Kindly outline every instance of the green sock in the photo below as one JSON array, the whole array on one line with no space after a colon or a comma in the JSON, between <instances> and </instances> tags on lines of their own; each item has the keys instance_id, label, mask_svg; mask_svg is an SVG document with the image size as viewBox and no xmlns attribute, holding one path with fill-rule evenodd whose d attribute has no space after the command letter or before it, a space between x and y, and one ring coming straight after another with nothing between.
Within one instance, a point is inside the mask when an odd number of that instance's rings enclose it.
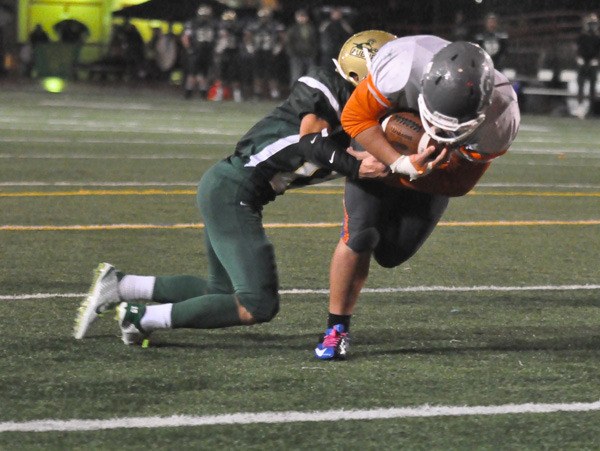
<instances>
[{"instance_id":1,"label":"green sock","mask_svg":"<svg viewBox=\"0 0 600 451\"><path fill-rule=\"evenodd\" d=\"M228 294L209 294L202 296L193 298L174 304L171 312L172 324L172 328L191 328L202 329L221 328L240 325L242 324L239 318L238 305L234 295Z\"/></svg>"}]
</instances>

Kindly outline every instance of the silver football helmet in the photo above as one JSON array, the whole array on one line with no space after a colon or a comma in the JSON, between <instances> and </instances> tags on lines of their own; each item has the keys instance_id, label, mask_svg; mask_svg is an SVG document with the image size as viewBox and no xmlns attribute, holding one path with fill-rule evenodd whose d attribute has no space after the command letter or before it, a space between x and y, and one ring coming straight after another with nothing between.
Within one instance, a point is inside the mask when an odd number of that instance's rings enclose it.
<instances>
[{"instance_id":1,"label":"silver football helmet","mask_svg":"<svg viewBox=\"0 0 600 451\"><path fill-rule=\"evenodd\" d=\"M451 43L436 53L426 67L421 82L421 92L418 98L419 109L423 126L430 137L440 143L451 145L463 144L485 120L485 112L490 103L494 84L494 67L490 56L476 44L460 41Z\"/></svg>"}]
</instances>

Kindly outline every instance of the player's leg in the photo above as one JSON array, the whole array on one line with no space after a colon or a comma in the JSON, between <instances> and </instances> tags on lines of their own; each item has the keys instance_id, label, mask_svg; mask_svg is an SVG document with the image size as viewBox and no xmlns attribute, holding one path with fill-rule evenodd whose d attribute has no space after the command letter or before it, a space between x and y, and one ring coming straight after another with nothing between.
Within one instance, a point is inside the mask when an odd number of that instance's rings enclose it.
<instances>
[{"instance_id":1,"label":"player's leg","mask_svg":"<svg viewBox=\"0 0 600 451\"><path fill-rule=\"evenodd\" d=\"M198 65L197 69L198 79L198 87L200 95L202 99L206 99L209 87L210 87L209 74L210 67L213 59L212 50L210 46L205 45L199 50Z\"/></svg>"},{"instance_id":2,"label":"player's leg","mask_svg":"<svg viewBox=\"0 0 600 451\"><path fill-rule=\"evenodd\" d=\"M214 254L210 241L207 236L206 243L209 266L209 275L208 280L199 277L188 275L162 276L145 276L122 273L109 263L102 263L96 268L91 288L79 307L75 322L74 333L75 338L80 339L86 335L91 325L102 313L115 307L121 302L153 301L160 303L176 303L210 293L232 293L233 289L227 273Z\"/></svg>"},{"instance_id":3,"label":"player's leg","mask_svg":"<svg viewBox=\"0 0 600 451\"><path fill-rule=\"evenodd\" d=\"M350 320L360 293L368 277L371 253L379 241L378 232L376 228L380 208L383 185L377 182L360 181L356 182L346 181L344 197L344 219L341 238L333 254L330 269L330 287L329 310L326 330L322 341L315 349L315 356L320 359L327 360L345 357L348 349L348 334L350 327Z\"/></svg>"},{"instance_id":4,"label":"player's leg","mask_svg":"<svg viewBox=\"0 0 600 451\"><path fill-rule=\"evenodd\" d=\"M590 101L590 111L594 106L594 104L597 98L596 88L597 76L597 66L591 66L590 71L589 85L590 87L589 97Z\"/></svg>"},{"instance_id":5,"label":"player's leg","mask_svg":"<svg viewBox=\"0 0 600 451\"><path fill-rule=\"evenodd\" d=\"M249 174L228 162L221 162L205 183L200 185L198 201L215 254L230 280L238 302L243 308L249 312L255 322L269 321L277 313L279 305L278 286L278 279L275 261L274 250L265 233L262 221L262 206L256 205L254 184L247 180Z\"/></svg>"},{"instance_id":6,"label":"player's leg","mask_svg":"<svg viewBox=\"0 0 600 451\"><path fill-rule=\"evenodd\" d=\"M249 206L241 199L246 199L243 187L244 180L236 179L236 173L227 162L221 162L206 173L200 182L198 199L205 225L214 253L226 271L235 289L235 294L207 294L176 303L157 306L146 306L134 304L120 304L118 311L124 342L131 344L139 342L145 335L154 330L164 328L219 328L268 321L274 317L279 307L278 286L273 247L268 241L264 232L260 210Z\"/></svg>"},{"instance_id":7,"label":"player's leg","mask_svg":"<svg viewBox=\"0 0 600 451\"><path fill-rule=\"evenodd\" d=\"M585 65L581 65L578 69L577 78L578 91L577 98L579 104L583 103L584 95L584 88L586 80L586 69Z\"/></svg>"},{"instance_id":8,"label":"player's leg","mask_svg":"<svg viewBox=\"0 0 600 451\"><path fill-rule=\"evenodd\" d=\"M449 199L445 196L423 193L408 189L390 190L384 199L377 228L379 233L380 240L373 253L375 260L382 266L388 268L395 267L406 261L415 254L430 235L441 218L447 207Z\"/></svg>"},{"instance_id":9,"label":"player's leg","mask_svg":"<svg viewBox=\"0 0 600 451\"><path fill-rule=\"evenodd\" d=\"M196 58L194 52L191 50L187 50L185 54L185 68L184 91L184 97L187 99L191 98L195 82L195 74Z\"/></svg>"},{"instance_id":10,"label":"player's leg","mask_svg":"<svg viewBox=\"0 0 600 451\"><path fill-rule=\"evenodd\" d=\"M370 265L371 251L355 252L345 243L343 239L340 239L333 254L330 267L330 301L329 305L330 321L328 321L328 326L339 323L344 323L344 317L351 316L361 290L367 279ZM347 330L350 324L345 324Z\"/></svg>"},{"instance_id":11,"label":"player's leg","mask_svg":"<svg viewBox=\"0 0 600 451\"><path fill-rule=\"evenodd\" d=\"M242 76L242 68L239 61L238 52L234 50L226 50L225 53L227 60L226 83L230 88L232 92L232 97L235 102L241 102L242 100L241 82Z\"/></svg>"}]
</instances>

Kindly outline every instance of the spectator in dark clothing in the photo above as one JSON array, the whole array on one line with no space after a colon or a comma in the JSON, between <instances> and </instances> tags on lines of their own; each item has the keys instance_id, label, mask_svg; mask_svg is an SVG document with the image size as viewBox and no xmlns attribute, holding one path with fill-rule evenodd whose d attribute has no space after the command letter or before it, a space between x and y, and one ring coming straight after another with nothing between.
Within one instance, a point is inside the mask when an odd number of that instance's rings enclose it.
<instances>
[{"instance_id":1,"label":"spectator in dark clothing","mask_svg":"<svg viewBox=\"0 0 600 451\"><path fill-rule=\"evenodd\" d=\"M29 41L21 48L20 57L23 64L24 74L29 77L31 77L33 73L33 69L35 65L35 59L34 57L35 53L34 49L41 44L48 43L50 40L48 35L40 24L37 24L29 35Z\"/></svg>"},{"instance_id":2,"label":"spectator in dark clothing","mask_svg":"<svg viewBox=\"0 0 600 451\"><path fill-rule=\"evenodd\" d=\"M318 53L318 36L316 28L311 22L307 11L303 9L298 9L295 14L295 24L288 29L286 39L286 48L289 59L290 73L290 87L298 79L305 74L316 65Z\"/></svg>"},{"instance_id":3,"label":"spectator in dark clothing","mask_svg":"<svg viewBox=\"0 0 600 451\"><path fill-rule=\"evenodd\" d=\"M596 98L596 92L595 88L600 54L600 24L596 14L589 14L583 20L583 26L582 31L577 39L578 91L578 101L582 104L584 97L584 89L586 82L589 82L589 97L592 105Z\"/></svg>"},{"instance_id":4,"label":"spectator in dark clothing","mask_svg":"<svg viewBox=\"0 0 600 451\"><path fill-rule=\"evenodd\" d=\"M41 24L37 24L34 28L34 30L30 33L29 37L29 41L33 47L38 44L45 43L49 43L49 37L43 28Z\"/></svg>"},{"instance_id":5,"label":"spectator in dark clothing","mask_svg":"<svg viewBox=\"0 0 600 451\"><path fill-rule=\"evenodd\" d=\"M125 40L124 56L126 61L127 72L130 76L142 78L144 74L145 48L145 44L141 35L135 26L127 18L123 27L123 32Z\"/></svg>"},{"instance_id":6,"label":"spectator in dark clothing","mask_svg":"<svg viewBox=\"0 0 600 451\"><path fill-rule=\"evenodd\" d=\"M237 102L242 101L241 78L242 68L239 55L240 55L241 38L240 25L237 19L237 13L233 10L226 10L222 15L217 30L217 38L215 48L215 59L216 73L215 90L212 100L226 100L230 96Z\"/></svg>"},{"instance_id":7,"label":"spectator in dark clothing","mask_svg":"<svg viewBox=\"0 0 600 451\"><path fill-rule=\"evenodd\" d=\"M465 22L465 17L463 12L459 10L455 13L455 18L452 30L452 40L457 41L468 41L470 36L469 29Z\"/></svg>"},{"instance_id":8,"label":"spectator in dark clothing","mask_svg":"<svg viewBox=\"0 0 600 451\"><path fill-rule=\"evenodd\" d=\"M332 59L336 59L342 46L353 33L352 27L344 20L342 8L337 7L333 7L330 12L330 19L322 22L319 28L320 44L320 64L326 68L330 65Z\"/></svg>"},{"instance_id":9,"label":"spectator in dark clothing","mask_svg":"<svg viewBox=\"0 0 600 451\"><path fill-rule=\"evenodd\" d=\"M507 33L498 30L498 18L495 13L491 13L486 16L484 26L484 31L475 36L475 42L479 44L490 56L493 60L494 66L497 70L502 70L504 59L507 53L508 35Z\"/></svg>"},{"instance_id":10,"label":"spectator in dark clothing","mask_svg":"<svg viewBox=\"0 0 600 451\"><path fill-rule=\"evenodd\" d=\"M89 34L89 30L87 26L81 22L75 19L65 19L55 24L53 28L58 34L60 42L70 44L82 44Z\"/></svg>"},{"instance_id":11,"label":"spectator in dark clothing","mask_svg":"<svg viewBox=\"0 0 600 451\"><path fill-rule=\"evenodd\" d=\"M216 32L217 23L213 17L213 11L211 7L207 5L201 5L197 11L196 17L185 24L185 28L181 39L185 52L186 60L185 81L184 85L185 91L184 95L187 99L191 98L195 86L197 83L201 98L206 98L213 74L213 56L216 39Z\"/></svg>"},{"instance_id":12,"label":"spectator in dark clothing","mask_svg":"<svg viewBox=\"0 0 600 451\"><path fill-rule=\"evenodd\" d=\"M280 76L278 64L278 57L282 53L285 37L285 29L283 25L273 18L273 13L270 9L262 8L257 12L257 19L248 25L244 34L244 41L247 51L251 54L253 59L254 93L256 98L267 97L264 90L265 81L267 82L269 90L269 97L272 99L279 99L280 93L278 80Z\"/></svg>"}]
</instances>

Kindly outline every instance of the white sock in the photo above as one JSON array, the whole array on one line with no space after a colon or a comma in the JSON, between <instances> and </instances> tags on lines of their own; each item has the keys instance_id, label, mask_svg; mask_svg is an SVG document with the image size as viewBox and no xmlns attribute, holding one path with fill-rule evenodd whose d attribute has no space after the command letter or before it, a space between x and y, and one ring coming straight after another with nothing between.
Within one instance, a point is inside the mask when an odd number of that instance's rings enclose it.
<instances>
[{"instance_id":1,"label":"white sock","mask_svg":"<svg viewBox=\"0 0 600 451\"><path fill-rule=\"evenodd\" d=\"M156 279L154 276L147 276L125 275L118 284L118 293L121 300L126 302L140 300L152 300L152 296Z\"/></svg>"},{"instance_id":2,"label":"white sock","mask_svg":"<svg viewBox=\"0 0 600 451\"><path fill-rule=\"evenodd\" d=\"M140 326L147 332L158 329L166 329L171 328L171 312L173 304L168 302L167 304L153 305L146 306L146 310L140 321Z\"/></svg>"}]
</instances>

